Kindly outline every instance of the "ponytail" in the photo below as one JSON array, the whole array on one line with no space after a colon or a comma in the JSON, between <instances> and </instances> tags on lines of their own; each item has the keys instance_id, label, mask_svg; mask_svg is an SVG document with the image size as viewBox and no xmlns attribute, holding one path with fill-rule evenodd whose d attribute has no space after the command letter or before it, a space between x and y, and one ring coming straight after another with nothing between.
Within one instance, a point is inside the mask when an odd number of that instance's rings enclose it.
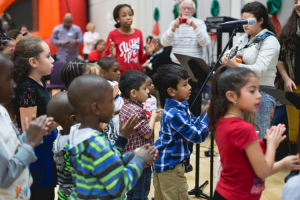
<instances>
[{"instance_id":1,"label":"ponytail","mask_svg":"<svg viewBox=\"0 0 300 200\"><path fill-rule=\"evenodd\" d=\"M31 36L28 36L21 38L17 43L15 48L11 55L11 59L13 62L15 66L14 77L14 81L15 81L17 85L21 84L23 80L27 77L29 72L31 68L29 61L30 58L34 58L39 59L39 55L43 52L43 47L42 49L41 44L43 41L42 39L37 37Z\"/></svg>"},{"instance_id":2,"label":"ponytail","mask_svg":"<svg viewBox=\"0 0 300 200\"><path fill-rule=\"evenodd\" d=\"M211 88L211 103L208 110L208 114L209 122L208 126L209 130L212 134L215 134L215 129L216 125L220 118L226 114L230 106L231 102L227 100L226 95L227 91L234 91L239 97L241 88L247 84L251 75L256 77L255 73L251 70L243 67L231 68L227 66L223 66L218 69L213 77Z\"/></svg>"}]
</instances>

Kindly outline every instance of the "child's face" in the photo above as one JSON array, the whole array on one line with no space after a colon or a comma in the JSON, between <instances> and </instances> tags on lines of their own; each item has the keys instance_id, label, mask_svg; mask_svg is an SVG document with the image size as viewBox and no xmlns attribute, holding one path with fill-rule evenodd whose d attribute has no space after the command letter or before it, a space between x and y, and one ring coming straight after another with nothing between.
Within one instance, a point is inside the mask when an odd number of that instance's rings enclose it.
<instances>
[{"instance_id":1,"label":"child's face","mask_svg":"<svg viewBox=\"0 0 300 200\"><path fill-rule=\"evenodd\" d=\"M154 94L155 90L155 87L153 83L151 78L149 76L147 79L147 87L149 91L149 94Z\"/></svg>"},{"instance_id":2,"label":"child's face","mask_svg":"<svg viewBox=\"0 0 300 200\"><path fill-rule=\"evenodd\" d=\"M103 52L105 48L105 42L102 42L98 44L96 48L97 51L99 52Z\"/></svg>"},{"instance_id":3,"label":"child's face","mask_svg":"<svg viewBox=\"0 0 300 200\"><path fill-rule=\"evenodd\" d=\"M110 67L108 71L105 71L104 69L104 75L103 75L107 80L114 81L119 81L120 75L120 66L118 62L115 62L112 67Z\"/></svg>"},{"instance_id":4,"label":"child's face","mask_svg":"<svg viewBox=\"0 0 300 200\"><path fill-rule=\"evenodd\" d=\"M259 107L261 97L262 97L259 91L259 82L257 77L253 76L251 76L248 83L243 87L242 87L240 91L240 95L236 100L236 107L243 112L256 113Z\"/></svg>"},{"instance_id":5,"label":"child's face","mask_svg":"<svg viewBox=\"0 0 300 200\"><path fill-rule=\"evenodd\" d=\"M147 87L147 81L144 81L142 85L140 86L138 91L136 90L133 91L132 94L133 92L132 99L133 99L141 103L146 102L146 101L148 98L149 91Z\"/></svg>"},{"instance_id":6,"label":"child's face","mask_svg":"<svg viewBox=\"0 0 300 200\"><path fill-rule=\"evenodd\" d=\"M8 64L6 65L2 65L1 68L2 68L0 71L0 92L1 90L0 97L0 103L6 104L7 103L8 103L14 98L16 85L13 79L14 66L12 64Z\"/></svg>"},{"instance_id":7,"label":"child's face","mask_svg":"<svg viewBox=\"0 0 300 200\"><path fill-rule=\"evenodd\" d=\"M121 8L119 12L119 18L117 20L121 21L120 22L121 27L131 27L131 26L133 19L133 14L130 8L126 6L122 8Z\"/></svg>"},{"instance_id":8,"label":"child's face","mask_svg":"<svg viewBox=\"0 0 300 200\"><path fill-rule=\"evenodd\" d=\"M39 74L43 76L51 74L51 71L53 67L54 59L51 57L50 50L49 46L44 42L42 42L41 45L42 49L43 47L43 51L44 52L40 53L39 58L37 61L36 69L38 70Z\"/></svg>"},{"instance_id":9,"label":"child's face","mask_svg":"<svg viewBox=\"0 0 300 200\"><path fill-rule=\"evenodd\" d=\"M176 100L180 102L189 100L191 93L191 87L188 82L188 79L180 79L179 83L177 85L177 90L173 89L174 88L170 89L173 91L173 97L171 96L174 100Z\"/></svg>"},{"instance_id":10,"label":"child's face","mask_svg":"<svg viewBox=\"0 0 300 200\"><path fill-rule=\"evenodd\" d=\"M244 31L249 35L255 35L259 33L262 29L261 23L262 25L263 21L264 20L257 21L256 17L253 14L245 12L242 14L242 18L243 20L251 18L255 19L256 23L252 25L243 25Z\"/></svg>"},{"instance_id":11,"label":"child's face","mask_svg":"<svg viewBox=\"0 0 300 200\"><path fill-rule=\"evenodd\" d=\"M105 123L109 123L109 122L112 118L114 115L114 108L115 108L113 95L113 91L112 87L109 87L108 90L105 95L103 99L100 103L101 115L101 122Z\"/></svg>"}]
</instances>

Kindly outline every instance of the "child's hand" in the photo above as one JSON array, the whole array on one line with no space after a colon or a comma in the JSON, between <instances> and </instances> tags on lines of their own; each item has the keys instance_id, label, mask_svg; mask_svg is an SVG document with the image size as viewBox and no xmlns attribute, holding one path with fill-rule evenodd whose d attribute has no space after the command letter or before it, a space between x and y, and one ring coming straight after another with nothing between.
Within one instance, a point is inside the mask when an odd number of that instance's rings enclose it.
<instances>
[{"instance_id":1,"label":"child's hand","mask_svg":"<svg viewBox=\"0 0 300 200\"><path fill-rule=\"evenodd\" d=\"M150 56L155 49L158 44L158 40L157 38L153 38L151 42L150 43L150 39L148 39L146 46L146 52L147 56Z\"/></svg>"},{"instance_id":2,"label":"child's hand","mask_svg":"<svg viewBox=\"0 0 300 200\"><path fill-rule=\"evenodd\" d=\"M139 120L139 116L137 114L135 115L131 115L127 122L124 125L124 120L122 119L120 119L120 122L119 135L125 138L127 138L133 133L134 133L135 130L140 127L140 124L137 125L137 124Z\"/></svg>"},{"instance_id":3,"label":"child's hand","mask_svg":"<svg viewBox=\"0 0 300 200\"><path fill-rule=\"evenodd\" d=\"M109 42L110 42L110 48L109 46L110 52L110 57L115 57L116 55L116 48L114 42L112 42L111 38Z\"/></svg>"},{"instance_id":4,"label":"child's hand","mask_svg":"<svg viewBox=\"0 0 300 200\"><path fill-rule=\"evenodd\" d=\"M208 102L206 106L204 107L203 112L204 115L207 114L208 109L210 105L210 100L208 100Z\"/></svg>"},{"instance_id":5,"label":"child's hand","mask_svg":"<svg viewBox=\"0 0 300 200\"><path fill-rule=\"evenodd\" d=\"M119 88L117 84L113 86L113 95L114 99L118 94L119 96Z\"/></svg>"},{"instance_id":6,"label":"child's hand","mask_svg":"<svg viewBox=\"0 0 300 200\"><path fill-rule=\"evenodd\" d=\"M155 146L150 146L148 143L146 147L144 144L144 146L140 148L135 151L135 155L137 155L141 156L146 159L147 163L149 164L153 162L155 157L156 160L158 152L159 151L157 151Z\"/></svg>"},{"instance_id":7,"label":"child's hand","mask_svg":"<svg viewBox=\"0 0 300 200\"><path fill-rule=\"evenodd\" d=\"M26 130L27 138L27 142L25 142L34 148L39 145L45 134L45 129L47 125L48 121L46 114L36 119L31 121L31 122ZM25 121L29 122L27 117Z\"/></svg>"},{"instance_id":8,"label":"child's hand","mask_svg":"<svg viewBox=\"0 0 300 200\"><path fill-rule=\"evenodd\" d=\"M290 155L292 156L288 156L284 158L280 161L278 162L282 162L283 166L283 170L300 170L299 159L298 161L298 156L294 155Z\"/></svg>"},{"instance_id":9,"label":"child's hand","mask_svg":"<svg viewBox=\"0 0 300 200\"><path fill-rule=\"evenodd\" d=\"M103 131L108 125L109 124L105 123L100 122L99 125L99 131L102 132L103 132Z\"/></svg>"},{"instance_id":10,"label":"child's hand","mask_svg":"<svg viewBox=\"0 0 300 200\"><path fill-rule=\"evenodd\" d=\"M158 110L152 111L151 115L151 119L152 117L155 118L155 122L159 122L161 119L163 112L162 108L161 110Z\"/></svg>"},{"instance_id":11,"label":"child's hand","mask_svg":"<svg viewBox=\"0 0 300 200\"><path fill-rule=\"evenodd\" d=\"M55 122L54 121L53 117L48 117L47 119L48 121L45 128L45 135L50 135L52 130L53 130L59 125Z\"/></svg>"},{"instance_id":12,"label":"child's hand","mask_svg":"<svg viewBox=\"0 0 300 200\"><path fill-rule=\"evenodd\" d=\"M58 124L54 122L54 121L53 117L48 117L47 120L48 121L45 128L45 133L43 134L47 135L51 134L51 131L55 128L56 128ZM28 129L30 124L28 119L27 117L24 123L25 131ZM32 115L31 121L33 121L37 118L36 117L35 115ZM55 126L54 128L52 127Z\"/></svg>"},{"instance_id":13,"label":"child's hand","mask_svg":"<svg viewBox=\"0 0 300 200\"><path fill-rule=\"evenodd\" d=\"M282 140L283 141L286 137L287 136L282 136L282 135L286 129L285 126L285 125L280 124L276 126L274 126L269 130L267 130L266 134L266 138L268 142L268 146L272 146L271 145L276 149Z\"/></svg>"}]
</instances>

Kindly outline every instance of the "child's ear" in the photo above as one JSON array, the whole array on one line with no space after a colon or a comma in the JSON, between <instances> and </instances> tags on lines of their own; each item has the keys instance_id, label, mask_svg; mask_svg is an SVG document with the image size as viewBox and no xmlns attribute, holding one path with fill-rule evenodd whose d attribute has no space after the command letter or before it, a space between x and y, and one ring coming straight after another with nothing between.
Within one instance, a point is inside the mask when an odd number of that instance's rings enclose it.
<instances>
[{"instance_id":1,"label":"child's ear","mask_svg":"<svg viewBox=\"0 0 300 200\"><path fill-rule=\"evenodd\" d=\"M74 114L70 116L70 121L72 125L74 125L80 123L79 116L77 116Z\"/></svg>"},{"instance_id":2,"label":"child's ear","mask_svg":"<svg viewBox=\"0 0 300 200\"><path fill-rule=\"evenodd\" d=\"M100 111L99 104L96 102L95 102L91 104L90 109L91 107L91 112L96 115L100 115L101 112Z\"/></svg>"},{"instance_id":3,"label":"child's ear","mask_svg":"<svg viewBox=\"0 0 300 200\"><path fill-rule=\"evenodd\" d=\"M167 92L170 97L174 97L175 95L175 89L170 87L167 89Z\"/></svg>"},{"instance_id":4,"label":"child's ear","mask_svg":"<svg viewBox=\"0 0 300 200\"><path fill-rule=\"evenodd\" d=\"M34 68L38 67L37 66L37 60L35 58L31 57L31 59L30 57L28 61L30 65Z\"/></svg>"},{"instance_id":5,"label":"child's ear","mask_svg":"<svg viewBox=\"0 0 300 200\"><path fill-rule=\"evenodd\" d=\"M107 76L107 71L105 70L102 71L102 76L105 77Z\"/></svg>"},{"instance_id":6,"label":"child's ear","mask_svg":"<svg viewBox=\"0 0 300 200\"><path fill-rule=\"evenodd\" d=\"M237 99L237 94L235 92L231 91L227 91L225 95L228 101L230 101L232 103L236 103Z\"/></svg>"},{"instance_id":7,"label":"child's ear","mask_svg":"<svg viewBox=\"0 0 300 200\"><path fill-rule=\"evenodd\" d=\"M134 89L133 88L130 92L130 97L136 98L137 96L136 92L138 92Z\"/></svg>"}]
</instances>

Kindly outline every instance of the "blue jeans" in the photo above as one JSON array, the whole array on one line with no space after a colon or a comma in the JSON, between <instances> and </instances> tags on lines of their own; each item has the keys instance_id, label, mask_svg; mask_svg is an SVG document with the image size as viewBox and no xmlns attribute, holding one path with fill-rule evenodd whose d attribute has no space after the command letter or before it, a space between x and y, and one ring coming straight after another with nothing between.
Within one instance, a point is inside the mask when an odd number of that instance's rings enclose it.
<instances>
[{"instance_id":1,"label":"blue jeans","mask_svg":"<svg viewBox=\"0 0 300 200\"><path fill-rule=\"evenodd\" d=\"M270 127L270 117L273 106L274 108L275 102L275 98L264 92L260 90L261 96L262 94L261 102L260 106L257 112L256 121L258 128L259 126L260 132L259 137L260 139L265 137L267 129L271 128ZM274 89L274 87L268 86L260 86L260 88L265 88Z\"/></svg>"},{"instance_id":2,"label":"blue jeans","mask_svg":"<svg viewBox=\"0 0 300 200\"><path fill-rule=\"evenodd\" d=\"M142 173L140 178L137 183L133 188L133 189L127 192L127 200L148 200L148 196L150 191L151 180L151 176L152 170L151 172L151 167L147 167L149 168L145 168Z\"/></svg>"}]
</instances>

